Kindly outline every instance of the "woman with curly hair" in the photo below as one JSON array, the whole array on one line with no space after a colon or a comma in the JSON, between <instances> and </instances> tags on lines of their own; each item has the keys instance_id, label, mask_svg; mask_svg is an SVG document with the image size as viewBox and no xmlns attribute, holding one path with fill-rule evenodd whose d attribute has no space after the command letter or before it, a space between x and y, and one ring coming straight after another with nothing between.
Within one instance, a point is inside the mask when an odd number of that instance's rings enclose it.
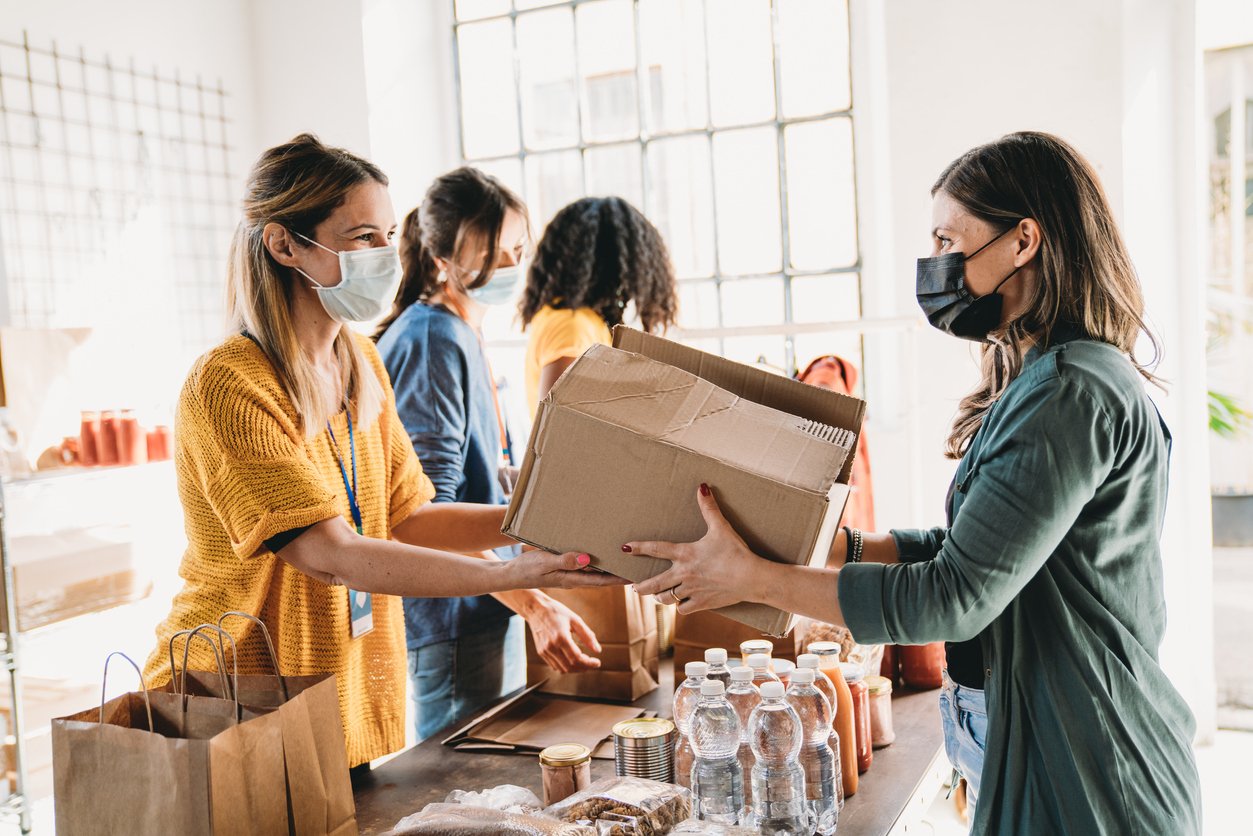
<instances>
[{"instance_id":1,"label":"woman with curly hair","mask_svg":"<svg viewBox=\"0 0 1253 836\"><path fill-rule=\"evenodd\" d=\"M520 307L521 322L529 334L525 364L528 401L532 413L567 367L594 343L610 344L612 327L623 323L625 307L632 302L641 325L650 332L666 329L676 321L677 305L674 270L660 232L632 205L620 197L597 197L580 199L559 211L546 228L529 271L527 286Z\"/></svg>"}]
</instances>

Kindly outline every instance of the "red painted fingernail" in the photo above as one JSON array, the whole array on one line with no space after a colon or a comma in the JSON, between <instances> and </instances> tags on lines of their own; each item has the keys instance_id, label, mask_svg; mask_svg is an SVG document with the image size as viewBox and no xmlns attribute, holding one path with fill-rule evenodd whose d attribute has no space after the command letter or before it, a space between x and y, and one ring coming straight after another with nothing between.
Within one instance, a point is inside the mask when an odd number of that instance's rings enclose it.
<instances>
[{"instance_id":1,"label":"red painted fingernail","mask_svg":"<svg viewBox=\"0 0 1253 836\"><path fill-rule=\"evenodd\" d=\"M710 490L707 484L703 483L700 486L700 491L703 496L710 496Z\"/></svg>"},{"instance_id":2,"label":"red painted fingernail","mask_svg":"<svg viewBox=\"0 0 1253 836\"><path fill-rule=\"evenodd\" d=\"M579 566L584 567L588 566L592 560L588 554L581 554L576 558L576 562Z\"/></svg>"},{"instance_id":3,"label":"red painted fingernail","mask_svg":"<svg viewBox=\"0 0 1253 836\"><path fill-rule=\"evenodd\" d=\"M625 553L631 553L632 549L630 545L625 544L621 546L621 550Z\"/></svg>"}]
</instances>

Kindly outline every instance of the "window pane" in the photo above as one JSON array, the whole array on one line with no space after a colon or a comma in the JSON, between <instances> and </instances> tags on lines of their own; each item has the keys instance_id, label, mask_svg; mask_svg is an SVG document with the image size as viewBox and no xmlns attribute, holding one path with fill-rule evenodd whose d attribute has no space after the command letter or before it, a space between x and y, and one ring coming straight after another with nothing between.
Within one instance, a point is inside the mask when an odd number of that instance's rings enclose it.
<instances>
[{"instance_id":1,"label":"window pane","mask_svg":"<svg viewBox=\"0 0 1253 836\"><path fill-rule=\"evenodd\" d=\"M848 12L845 0L779 0L781 99L784 118L791 118L847 109L850 105Z\"/></svg>"},{"instance_id":2,"label":"window pane","mask_svg":"<svg viewBox=\"0 0 1253 836\"><path fill-rule=\"evenodd\" d=\"M712 123L717 126L729 126L760 122L775 116L770 0L720 0L717 5L717 13L707 17L709 59L708 59Z\"/></svg>"},{"instance_id":3,"label":"window pane","mask_svg":"<svg viewBox=\"0 0 1253 836\"><path fill-rule=\"evenodd\" d=\"M802 323L848 321L860 319L860 294L858 273L843 273L830 275L793 277L791 285L793 321Z\"/></svg>"},{"instance_id":4,"label":"window pane","mask_svg":"<svg viewBox=\"0 0 1253 836\"><path fill-rule=\"evenodd\" d=\"M508 14L510 10L509 0L455 0L456 17L460 20L469 20Z\"/></svg>"},{"instance_id":5,"label":"window pane","mask_svg":"<svg viewBox=\"0 0 1253 836\"><path fill-rule=\"evenodd\" d=\"M719 310L718 289L716 283L712 281L679 282L679 327L690 330L718 328L719 323Z\"/></svg>"},{"instance_id":6,"label":"window pane","mask_svg":"<svg viewBox=\"0 0 1253 836\"><path fill-rule=\"evenodd\" d=\"M824 355L835 354L853 363L861 372L864 368L861 346L861 337L859 333L851 331L842 332L799 334L794 337L794 348L796 360L799 370L803 371L812 360ZM858 388L861 390L865 375L860 374Z\"/></svg>"},{"instance_id":7,"label":"window pane","mask_svg":"<svg viewBox=\"0 0 1253 836\"><path fill-rule=\"evenodd\" d=\"M718 247L721 272L725 275L767 273L781 269L780 211L779 204L776 130L771 127L715 134L713 141L718 227Z\"/></svg>"},{"instance_id":8,"label":"window pane","mask_svg":"<svg viewBox=\"0 0 1253 836\"><path fill-rule=\"evenodd\" d=\"M634 16L630 0L605 0L577 7L579 69L584 87L584 136L589 141L604 141L637 136L639 132L639 121L634 30Z\"/></svg>"},{"instance_id":9,"label":"window pane","mask_svg":"<svg viewBox=\"0 0 1253 836\"><path fill-rule=\"evenodd\" d=\"M724 327L758 326L784 323L784 288L781 276L761 279L742 279L721 282L720 287Z\"/></svg>"},{"instance_id":10,"label":"window pane","mask_svg":"<svg viewBox=\"0 0 1253 836\"><path fill-rule=\"evenodd\" d=\"M648 85L644 92L645 110L649 131L653 133L668 132L705 127L707 123L707 101L704 18L702 11L702 0L640 0L639 7L641 50Z\"/></svg>"},{"instance_id":11,"label":"window pane","mask_svg":"<svg viewBox=\"0 0 1253 836\"><path fill-rule=\"evenodd\" d=\"M851 119L840 118L827 121L794 125L785 128L785 137L790 237L790 259L795 269L812 270L855 265L858 257L853 148Z\"/></svg>"},{"instance_id":12,"label":"window pane","mask_svg":"<svg viewBox=\"0 0 1253 836\"><path fill-rule=\"evenodd\" d=\"M709 141L702 136L671 139L650 143L648 147L649 181L650 187L647 214L664 235L678 277L709 276L714 273L714 244L713 201Z\"/></svg>"},{"instance_id":13,"label":"window pane","mask_svg":"<svg viewBox=\"0 0 1253 836\"><path fill-rule=\"evenodd\" d=\"M579 140L577 99L574 80L575 70L573 19L569 9L557 9L521 16L517 20L517 34L522 93L524 139L528 148L548 148L576 145Z\"/></svg>"},{"instance_id":14,"label":"window pane","mask_svg":"<svg viewBox=\"0 0 1253 836\"><path fill-rule=\"evenodd\" d=\"M513 71L511 23L508 19L458 27L459 64L464 152L467 158L505 155L518 152L518 125Z\"/></svg>"},{"instance_id":15,"label":"window pane","mask_svg":"<svg viewBox=\"0 0 1253 836\"><path fill-rule=\"evenodd\" d=\"M630 144L591 149L586 152L588 181L587 194L603 196L614 195L624 198L638 208L643 206L641 147L637 142Z\"/></svg>"},{"instance_id":16,"label":"window pane","mask_svg":"<svg viewBox=\"0 0 1253 836\"><path fill-rule=\"evenodd\" d=\"M526 160L526 197L533 224L539 235L555 213L567 204L584 195L581 158L577 150L529 156Z\"/></svg>"},{"instance_id":17,"label":"window pane","mask_svg":"<svg viewBox=\"0 0 1253 836\"><path fill-rule=\"evenodd\" d=\"M728 337L723 340L724 356L738 362L750 364L763 364L782 374L786 364L785 339L781 336L752 336L750 337Z\"/></svg>"},{"instance_id":18,"label":"window pane","mask_svg":"<svg viewBox=\"0 0 1253 836\"><path fill-rule=\"evenodd\" d=\"M516 194L521 197L525 192L521 161L517 158L506 158L497 160L477 161L471 165L495 177Z\"/></svg>"}]
</instances>

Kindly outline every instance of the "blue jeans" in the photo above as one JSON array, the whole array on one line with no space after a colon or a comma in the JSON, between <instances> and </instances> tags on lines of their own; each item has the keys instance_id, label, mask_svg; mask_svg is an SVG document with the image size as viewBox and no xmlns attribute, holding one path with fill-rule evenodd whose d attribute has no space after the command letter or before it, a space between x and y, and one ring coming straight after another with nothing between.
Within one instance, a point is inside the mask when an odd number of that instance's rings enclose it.
<instances>
[{"instance_id":1,"label":"blue jeans","mask_svg":"<svg viewBox=\"0 0 1253 836\"><path fill-rule=\"evenodd\" d=\"M417 738L420 742L505 695L526 685L525 624L520 616L514 616L488 629L464 635L455 640L436 643L408 651L408 669L414 693Z\"/></svg>"},{"instance_id":2,"label":"blue jeans","mask_svg":"<svg viewBox=\"0 0 1253 836\"><path fill-rule=\"evenodd\" d=\"M955 769L967 781L967 800L972 813L977 800L984 757L988 724L984 691L959 685L953 682L945 671L940 697L940 705L946 754Z\"/></svg>"}]
</instances>

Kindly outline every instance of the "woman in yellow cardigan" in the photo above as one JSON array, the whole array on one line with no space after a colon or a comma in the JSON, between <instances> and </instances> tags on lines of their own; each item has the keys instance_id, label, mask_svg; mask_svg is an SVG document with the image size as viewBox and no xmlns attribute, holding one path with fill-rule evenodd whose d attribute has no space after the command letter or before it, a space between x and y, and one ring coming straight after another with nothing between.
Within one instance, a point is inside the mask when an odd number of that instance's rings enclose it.
<instances>
[{"instance_id":1,"label":"woman in yellow cardigan","mask_svg":"<svg viewBox=\"0 0 1253 836\"><path fill-rule=\"evenodd\" d=\"M429 502L434 493L395 410L390 382L373 344L343 324L379 318L394 298L400 263L391 241L396 224L384 173L364 160L305 135L264 152L251 173L230 258L228 289L234 335L198 359L179 398L174 454L189 543L179 570L185 583L157 631L158 643L145 669L150 688L170 678L166 643L171 635L236 609L258 615L274 638L283 675L336 674L350 766L361 764L401 748L404 742L405 634L400 596L463 596L547 587L594 586L616 583L611 577L578 571L591 562L587 555L528 552L509 562L463 556L512 543L500 533L505 507ZM236 644L240 672L267 673L271 667L263 639L253 624L235 619L227 626ZM207 643L193 643L189 666L210 670L215 664Z\"/></svg>"}]
</instances>

